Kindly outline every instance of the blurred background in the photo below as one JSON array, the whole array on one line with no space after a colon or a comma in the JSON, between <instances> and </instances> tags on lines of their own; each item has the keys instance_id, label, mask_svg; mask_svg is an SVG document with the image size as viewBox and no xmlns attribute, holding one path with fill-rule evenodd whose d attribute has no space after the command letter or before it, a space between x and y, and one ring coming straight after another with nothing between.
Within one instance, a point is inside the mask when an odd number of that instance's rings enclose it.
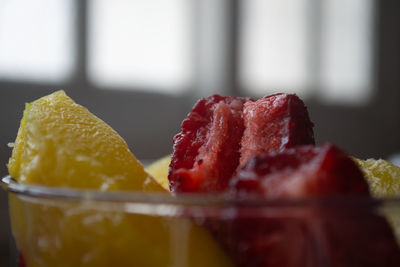
<instances>
[{"instance_id":1,"label":"blurred background","mask_svg":"<svg viewBox=\"0 0 400 267\"><path fill-rule=\"evenodd\" d=\"M171 152L172 138L179 130L180 123L197 99L214 93L231 95L259 97L277 92L296 93L304 99L309 108L310 115L315 124L315 133L318 144L328 141L335 143L357 157L389 158L400 150L400 1L394 0L377 1L371 0L54 0L0 0L0 176L7 175L6 164L11 151L6 145L15 139L24 104L59 89L64 89L68 95L108 123L124 137L136 156L141 159L155 159ZM6 193L2 191L0 197L0 266L7 265L9 254L9 230Z\"/></svg>"}]
</instances>

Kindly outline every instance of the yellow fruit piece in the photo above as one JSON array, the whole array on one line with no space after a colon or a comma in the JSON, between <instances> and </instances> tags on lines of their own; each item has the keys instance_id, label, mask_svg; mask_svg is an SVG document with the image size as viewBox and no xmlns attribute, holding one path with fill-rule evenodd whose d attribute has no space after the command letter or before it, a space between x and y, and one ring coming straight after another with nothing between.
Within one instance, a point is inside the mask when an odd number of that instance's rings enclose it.
<instances>
[{"instance_id":1,"label":"yellow fruit piece","mask_svg":"<svg viewBox=\"0 0 400 267\"><path fill-rule=\"evenodd\" d=\"M157 160L151 164L146 167L145 166L145 171L151 175L155 180L167 190L169 190L168 172L170 163L171 161L171 156L169 155L164 157Z\"/></svg>"},{"instance_id":2,"label":"yellow fruit piece","mask_svg":"<svg viewBox=\"0 0 400 267\"><path fill-rule=\"evenodd\" d=\"M23 197L10 193L10 214L12 229L18 248L25 260L27 267L38 266L145 266L153 267L179 266L232 266L230 260L207 231L184 218L143 215L126 212L132 210L132 206L114 203L85 200L81 202L73 202ZM50 186L92 189L105 191L122 190L135 190L153 192L167 192L145 172L142 166L131 153L123 139L105 123L93 115L85 108L75 103L61 90L27 105L8 166L10 175L17 179L20 183Z\"/></svg>"},{"instance_id":3,"label":"yellow fruit piece","mask_svg":"<svg viewBox=\"0 0 400 267\"><path fill-rule=\"evenodd\" d=\"M390 162L380 159L379 160L373 159L362 160L354 158L355 161L358 165L362 171L369 185L370 191L373 196L378 198L387 197L400 197L400 167L395 165ZM398 211L398 207L391 208L386 204L383 211L391 225L396 237L398 243L400 246L400 215Z\"/></svg>"},{"instance_id":4,"label":"yellow fruit piece","mask_svg":"<svg viewBox=\"0 0 400 267\"><path fill-rule=\"evenodd\" d=\"M10 175L22 183L39 184L50 186L65 186L79 188L106 190L137 190L164 191L144 170L143 167L132 154L124 140L110 127L83 107L77 104L62 91L59 91L39 99L30 104L27 104L8 167Z\"/></svg>"},{"instance_id":5,"label":"yellow fruit piece","mask_svg":"<svg viewBox=\"0 0 400 267\"><path fill-rule=\"evenodd\" d=\"M377 160L373 159L369 159L365 160L355 159L356 163L358 164L367 180L370 188L371 194L376 197L391 197L400 195L400 167L397 166L387 161L381 159Z\"/></svg>"}]
</instances>

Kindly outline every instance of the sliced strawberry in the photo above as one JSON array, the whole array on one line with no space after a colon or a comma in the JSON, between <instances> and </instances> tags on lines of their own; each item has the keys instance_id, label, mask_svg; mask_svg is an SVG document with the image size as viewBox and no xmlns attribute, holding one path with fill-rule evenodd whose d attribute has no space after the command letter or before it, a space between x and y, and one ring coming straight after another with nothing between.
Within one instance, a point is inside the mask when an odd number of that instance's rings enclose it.
<instances>
[{"instance_id":1,"label":"sliced strawberry","mask_svg":"<svg viewBox=\"0 0 400 267\"><path fill-rule=\"evenodd\" d=\"M306 223L300 220L290 213L296 211L288 209L278 211L277 215L277 209L241 207L236 210L236 217L232 218L213 218L209 219L205 222L205 226L212 232L216 240L218 240L237 267L313 267L330 266L328 265L318 265L318 260L314 260L318 252L312 239L310 239L310 231ZM288 213L283 216L283 212ZM243 214L250 215L247 217Z\"/></svg>"},{"instance_id":2,"label":"sliced strawberry","mask_svg":"<svg viewBox=\"0 0 400 267\"><path fill-rule=\"evenodd\" d=\"M319 239L320 250L325 254L327 260L331 266L350 267L381 267L379 266L391 267L400 266L400 251L392 231L385 218L377 214L372 205L371 206L347 208L324 210L320 209L320 214L308 219L308 224L317 223L320 232L315 232L315 237Z\"/></svg>"},{"instance_id":3,"label":"sliced strawberry","mask_svg":"<svg viewBox=\"0 0 400 267\"><path fill-rule=\"evenodd\" d=\"M226 190L230 179L237 169L244 165L249 158L263 152L275 152L298 145L307 144L314 144L313 127L304 104L296 95L280 94L267 96L255 102L245 98L213 96L200 100L194 107L182 124L182 130L174 139L174 146L169 175L170 187L172 192L220 192Z\"/></svg>"},{"instance_id":4,"label":"sliced strawberry","mask_svg":"<svg viewBox=\"0 0 400 267\"><path fill-rule=\"evenodd\" d=\"M352 160L342 151L338 148L329 144L320 147L308 146L301 146L294 148L285 150L280 153L262 154L249 160L249 161L232 181L232 184L238 194L255 193L264 197L303 197L360 194L369 195L369 191L368 186L363 177L361 172Z\"/></svg>"},{"instance_id":5,"label":"sliced strawberry","mask_svg":"<svg viewBox=\"0 0 400 267\"><path fill-rule=\"evenodd\" d=\"M246 98L230 97L224 97L216 95L199 100L181 125L182 131L174 137L174 143L172 159L169 172L170 187L172 192L220 192L227 188L228 183L239 163L239 147L244 128L242 114L243 104L251 99Z\"/></svg>"},{"instance_id":6,"label":"sliced strawberry","mask_svg":"<svg viewBox=\"0 0 400 267\"><path fill-rule=\"evenodd\" d=\"M368 187L361 173L350 158L339 149L331 145L325 145L318 148L311 146L295 147L306 144L314 144L313 127L303 102L296 95L276 94L253 102L243 98L223 97L216 95L200 100L182 124L182 131L174 139L174 149L169 174L171 192L220 192L229 190L233 197L251 195L263 198L294 199L314 197L362 195L367 201L369 197ZM342 205L337 208L317 202L310 206L307 205L274 210L269 207L260 207L253 210L246 207L236 207L236 214L231 214L225 218L208 218L204 223L221 243L232 257L238 266L278 266L282 267L309 266L359 267L364 266L400 266L400 253L392 232L385 219L373 213L372 206L366 206L356 209Z\"/></svg>"},{"instance_id":7,"label":"sliced strawberry","mask_svg":"<svg viewBox=\"0 0 400 267\"><path fill-rule=\"evenodd\" d=\"M358 267L371 266L400 266L400 252L390 228L385 219L373 213L372 207L367 204L357 206L337 205L325 205L314 200L314 205L293 206L276 208L270 207L260 208L250 217L242 216L252 208L238 209L237 217L231 220L209 223L211 230L239 266L279 266L284 267L307 266ZM251 159L232 181L232 192L234 196L242 196L255 195L263 198L294 199L315 197L360 195L369 198L368 187L361 173L351 159L341 150L329 144L321 147L306 146L289 149L279 153L263 154Z\"/></svg>"},{"instance_id":8,"label":"sliced strawberry","mask_svg":"<svg viewBox=\"0 0 400 267\"><path fill-rule=\"evenodd\" d=\"M313 124L310 120L307 109L302 100L294 94L282 94L282 93L264 97L254 102L246 102L243 113L245 129L243 137L241 141L241 156L239 169L245 165L250 158L264 152L268 153L281 151L285 149L300 145L314 144Z\"/></svg>"}]
</instances>

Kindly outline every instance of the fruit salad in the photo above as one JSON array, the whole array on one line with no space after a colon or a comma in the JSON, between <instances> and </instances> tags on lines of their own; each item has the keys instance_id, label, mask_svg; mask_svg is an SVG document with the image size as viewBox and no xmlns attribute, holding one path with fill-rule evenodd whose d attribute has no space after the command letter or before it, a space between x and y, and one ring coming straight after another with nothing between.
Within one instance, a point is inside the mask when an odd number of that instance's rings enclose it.
<instances>
[{"instance_id":1,"label":"fruit salad","mask_svg":"<svg viewBox=\"0 0 400 267\"><path fill-rule=\"evenodd\" d=\"M296 95L276 94L255 101L244 98L221 98L214 96L200 100L182 124L182 132L175 137L169 177L172 192L223 192L232 197L258 196L263 199L303 199L313 197L331 197L360 196L370 198L368 184L355 162L340 149L330 144L315 146L313 131L313 126L304 103ZM295 219L277 218L238 219L228 223L213 221L205 224L238 266L400 266L400 252L390 227L384 218L369 211L357 214L343 207L338 210L324 206L305 209ZM315 258L316 245L324 259Z\"/></svg>"},{"instance_id":2,"label":"fruit salad","mask_svg":"<svg viewBox=\"0 0 400 267\"><path fill-rule=\"evenodd\" d=\"M27 198L10 193L10 212L12 231L21 255L21 260L27 267L36 266L213 266L232 266L231 261L206 229L185 218L164 217L125 212L129 203L92 202L89 197L77 202L67 200ZM105 192L123 191L128 192L156 192L161 195L168 192L148 174L130 151L124 140L110 127L83 107L75 103L61 90L27 105L8 166L10 175L22 184L42 185L60 188L89 189ZM184 258L173 256L185 252ZM174 233L182 232L182 237ZM103 208L97 206L102 203Z\"/></svg>"},{"instance_id":3,"label":"fruit salad","mask_svg":"<svg viewBox=\"0 0 400 267\"><path fill-rule=\"evenodd\" d=\"M396 235L400 220L395 211L385 209L387 203L377 198L400 194L400 168L383 161L353 159L334 144L315 145L313 127L306 107L300 98L292 94L276 94L257 99L214 95L199 100L182 123L181 130L173 139L172 154L144 168L130 151L126 143L112 128L71 99L61 90L27 105L8 165L9 173L14 180L9 180L10 215L13 233L19 253L19 266L159 266L185 267L206 266L293 267L300 266L319 267L400 266L400 251Z\"/></svg>"}]
</instances>

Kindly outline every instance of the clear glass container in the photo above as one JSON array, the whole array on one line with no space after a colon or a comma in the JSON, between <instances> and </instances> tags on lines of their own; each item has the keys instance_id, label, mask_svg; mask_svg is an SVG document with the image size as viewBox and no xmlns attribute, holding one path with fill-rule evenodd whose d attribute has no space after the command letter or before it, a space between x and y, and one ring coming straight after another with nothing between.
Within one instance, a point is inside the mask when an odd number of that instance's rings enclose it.
<instances>
[{"instance_id":1,"label":"clear glass container","mask_svg":"<svg viewBox=\"0 0 400 267\"><path fill-rule=\"evenodd\" d=\"M19 254L19 266L161 266L182 267L209 266L305 266L316 267L339 266L349 267L368 266L399 266L400 254L396 240L396 225L400 225L400 199L379 200L365 197L341 197L298 199L233 198L221 196L199 195L184 195L177 197L165 194L155 194L135 192L104 192L19 184L9 176L2 179L3 186L9 193L11 226Z\"/></svg>"}]
</instances>

